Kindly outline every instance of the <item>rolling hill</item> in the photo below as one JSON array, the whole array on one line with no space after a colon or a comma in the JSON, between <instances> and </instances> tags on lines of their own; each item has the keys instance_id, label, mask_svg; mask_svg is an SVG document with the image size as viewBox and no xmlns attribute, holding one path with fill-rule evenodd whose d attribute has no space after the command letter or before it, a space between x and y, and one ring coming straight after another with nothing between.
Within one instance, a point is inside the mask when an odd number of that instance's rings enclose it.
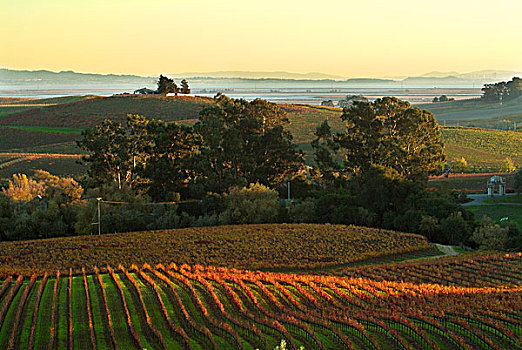
<instances>
[{"instance_id":1,"label":"rolling hill","mask_svg":"<svg viewBox=\"0 0 522 350\"><path fill-rule=\"evenodd\" d=\"M150 118L156 118L190 124L196 122L200 109L212 105L213 99L204 97L177 97L121 95L109 97L89 96L79 96L37 100L15 100L3 99L0 105L0 152L23 152L79 154L82 150L76 149L74 141L80 138L81 130L93 126L107 118L117 121L123 122L128 114L140 114ZM443 128L442 132L448 161L453 161L464 157L472 170L473 166L476 171L499 171L505 157L511 157L517 166L522 165L522 133L485 129L461 128ZM310 154L311 150L310 143L313 139L316 127L324 120L328 120L334 131L343 131L343 124L339 117L342 112L340 108L300 105L289 105L281 104L281 108L286 111L290 122L288 129L294 136L294 140L308 155L307 159L311 161ZM476 101L466 102L457 101L429 105L437 115L446 116L450 113L460 113L464 115L476 114L487 118L489 109ZM0 176L10 176L8 167L0 170ZM510 102L510 108L516 109L520 100ZM18 108L21 110L5 112L10 108Z\"/></svg>"}]
</instances>

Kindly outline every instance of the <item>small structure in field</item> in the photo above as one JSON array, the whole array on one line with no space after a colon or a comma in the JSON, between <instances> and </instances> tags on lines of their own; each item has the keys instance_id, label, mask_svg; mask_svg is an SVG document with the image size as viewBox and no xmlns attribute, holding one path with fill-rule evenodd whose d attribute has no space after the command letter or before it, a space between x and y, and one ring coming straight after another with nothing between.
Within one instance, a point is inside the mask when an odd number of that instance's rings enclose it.
<instances>
[{"instance_id":1,"label":"small structure in field","mask_svg":"<svg viewBox=\"0 0 522 350\"><path fill-rule=\"evenodd\" d=\"M351 107L355 102L369 103L369 99L361 95L348 95L344 100L340 100L338 103L338 107L345 108Z\"/></svg>"},{"instance_id":2,"label":"small structure in field","mask_svg":"<svg viewBox=\"0 0 522 350\"><path fill-rule=\"evenodd\" d=\"M334 102L331 100L325 100L321 102L321 106L334 107Z\"/></svg>"},{"instance_id":3,"label":"small structure in field","mask_svg":"<svg viewBox=\"0 0 522 350\"><path fill-rule=\"evenodd\" d=\"M157 90L154 90L146 88L140 88L142 89L135 90L134 93L135 94L150 95L154 94L158 94Z\"/></svg>"},{"instance_id":4,"label":"small structure in field","mask_svg":"<svg viewBox=\"0 0 522 350\"><path fill-rule=\"evenodd\" d=\"M506 182L505 178L504 178L497 175L492 177L487 181L488 192L488 196L492 197L493 196L496 185L498 184L499 189L498 193L502 196L506 194L505 193Z\"/></svg>"}]
</instances>

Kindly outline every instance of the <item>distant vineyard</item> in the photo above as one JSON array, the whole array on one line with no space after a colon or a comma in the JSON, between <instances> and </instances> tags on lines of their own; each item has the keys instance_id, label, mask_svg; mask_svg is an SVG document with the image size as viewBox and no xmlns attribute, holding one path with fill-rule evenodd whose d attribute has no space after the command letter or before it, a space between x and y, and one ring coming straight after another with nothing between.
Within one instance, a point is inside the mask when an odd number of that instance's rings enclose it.
<instances>
[{"instance_id":1,"label":"distant vineyard","mask_svg":"<svg viewBox=\"0 0 522 350\"><path fill-rule=\"evenodd\" d=\"M29 276L34 272L41 273L58 269L64 272L71 267L76 269L98 266L122 264L127 267L128 262L143 264L149 262L153 264L170 262L253 269L288 269L321 268L346 264L367 259L430 249L430 245L424 236L355 226L298 224L269 224L259 225L220 226L157 231L138 232L97 236L82 236L35 241L0 242L0 277L17 273Z\"/></svg>"},{"instance_id":2,"label":"distant vineyard","mask_svg":"<svg viewBox=\"0 0 522 350\"><path fill-rule=\"evenodd\" d=\"M522 347L522 329L521 325L522 285L475 288L383 281L369 279L253 272L220 268L170 264L167 268L162 265L112 269L108 266L103 273L95 269L94 274L79 273L33 276L27 279L8 277L0 285L0 347L7 349L57 348L122 349L272 349L284 338L290 350L302 346L306 349L516 349ZM415 270L418 280L432 276L433 271ZM519 253L508 257L520 264L522 259ZM494 263L502 267L502 259ZM486 270L490 276L496 272Z\"/></svg>"},{"instance_id":3,"label":"distant vineyard","mask_svg":"<svg viewBox=\"0 0 522 350\"><path fill-rule=\"evenodd\" d=\"M367 278L378 281L390 281L414 283L434 283L452 286L457 286L473 288L490 287L513 287L522 286L522 253L513 254L474 256L461 256L441 258L434 260L426 260L422 262L412 262L390 265L378 265L355 269L338 269L334 275L341 276Z\"/></svg>"},{"instance_id":4,"label":"distant vineyard","mask_svg":"<svg viewBox=\"0 0 522 350\"><path fill-rule=\"evenodd\" d=\"M522 133L494 130L466 128L443 128L442 131L444 141L446 145L449 160L454 160L463 157L467 160L477 164L488 163L495 160L500 163L506 157L512 157L516 160L522 160ZM488 154L492 155L493 159L489 159Z\"/></svg>"}]
</instances>

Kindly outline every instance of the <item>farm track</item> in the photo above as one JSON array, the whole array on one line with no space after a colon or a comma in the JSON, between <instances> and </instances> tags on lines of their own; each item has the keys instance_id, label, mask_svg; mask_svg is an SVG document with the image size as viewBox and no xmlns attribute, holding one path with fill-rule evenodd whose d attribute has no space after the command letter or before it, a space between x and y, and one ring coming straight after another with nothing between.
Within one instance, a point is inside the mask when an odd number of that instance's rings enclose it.
<instances>
[{"instance_id":1,"label":"farm track","mask_svg":"<svg viewBox=\"0 0 522 350\"><path fill-rule=\"evenodd\" d=\"M0 349L50 348L111 349L272 349L284 338L291 350L303 346L307 349L522 349L522 314L519 307L522 303L522 253L496 256L453 257L412 264L401 270L383 266L357 268L351 277L286 274L196 266L162 265L112 269L108 267L108 273L101 273L97 268L93 275L81 271L26 278L7 278L0 284ZM441 281L455 282L447 286L423 283L436 279L438 274Z\"/></svg>"}]
</instances>

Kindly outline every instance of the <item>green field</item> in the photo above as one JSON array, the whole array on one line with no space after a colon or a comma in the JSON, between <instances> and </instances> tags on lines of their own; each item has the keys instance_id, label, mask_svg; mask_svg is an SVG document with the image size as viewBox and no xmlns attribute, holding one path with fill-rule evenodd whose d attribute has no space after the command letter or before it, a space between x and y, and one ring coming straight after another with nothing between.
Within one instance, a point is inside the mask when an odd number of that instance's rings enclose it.
<instances>
[{"instance_id":1,"label":"green field","mask_svg":"<svg viewBox=\"0 0 522 350\"><path fill-rule=\"evenodd\" d=\"M517 194L515 195L510 195L488 199L482 202L481 205L475 206L467 206L466 208L475 214L479 218L486 216L490 218L496 223L506 223L513 222L517 224L522 231L522 194Z\"/></svg>"}]
</instances>

